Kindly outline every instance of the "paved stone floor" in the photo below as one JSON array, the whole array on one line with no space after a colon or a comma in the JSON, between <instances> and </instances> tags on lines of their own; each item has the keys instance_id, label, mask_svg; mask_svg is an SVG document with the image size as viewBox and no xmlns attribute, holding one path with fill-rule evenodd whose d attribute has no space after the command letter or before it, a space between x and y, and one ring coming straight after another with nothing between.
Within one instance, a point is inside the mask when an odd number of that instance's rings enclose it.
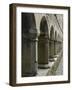
<instances>
[{"instance_id":1,"label":"paved stone floor","mask_svg":"<svg viewBox=\"0 0 72 90\"><path fill-rule=\"evenodd\" d=\"M61 59L59 63L59 65L55 73L55 75L62 75L63 73L63 60L61 56ZM49 76L47 75L50 69L50 68L46 69L38 69L37 72L37 76ZM52 67L53 66L55 61L51 61L53 62L49 62L49 66ZM54 59L57 60L57 58Z\"/></svg>"},{"instance_id":2,"label":"paved stone floor","mask_svg":"<svg viewBox=\"0 0 72 90\"><path fill-rule=\"evenodd\" d=\"M63 73L63 58L62 58L57 69L56 74L57 75L62 75Z\"/></svg>"},{"instance_id":3,"label":"paved stone floor","mask_svg":"<svg viewBox=\"0 0 72 90\"><path fill-rule=\"evenodd\" d=\"M38 69L37 74L37 76L46 76L48 72L48 69Z\"/></svg>"}]
</instances>

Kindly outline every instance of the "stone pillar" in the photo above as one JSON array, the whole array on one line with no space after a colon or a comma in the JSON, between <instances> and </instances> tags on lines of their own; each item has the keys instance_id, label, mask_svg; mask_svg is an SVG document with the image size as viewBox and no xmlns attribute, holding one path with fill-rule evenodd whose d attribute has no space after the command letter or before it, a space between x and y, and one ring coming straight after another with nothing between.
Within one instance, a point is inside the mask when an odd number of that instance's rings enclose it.
<instances>
[{"instance_id":1,"label":"stone pillar","mask_svg":"<svg viewBox=\"0 0 72 90\"><path fill-rule=\"evenodd\" d=\"M56 41L54 39L54 55L56 55Z\"/></svg>"},{"instance_id":2,"label":"stone pillar","mask_svg":"<svg viewBox=\"0 0 72 90\"><path fill-rule=\"evenodd\" d=\"M63 45L61 41L61 48L61 50L63 46L62 45Z\"/></svg>"},{"instance_id":3,"label":"stone pillar","mask_svg":"<svg viewBox=\"0 0 72 90\"><path fill-rule=\"evenodd\" d=\"M60 40L59 42L59 53L60 51Z\"/></svg>"},{"instance_id":4,"label":"stone pillar","mask_svg":"<svg viewBox=\"0 0 72 90\"><path fill-rule=\"evenodd\" d=\"M57 42L58 41L54 40L54 55L57 55Z\"/></svg>"},{"instance_id":5,"label":"stone pillar","mask_svg":"<svg viewBox=\"0 0 72 90\"><path fill-rule=\"evenodd\" d=\"M33 76L37 74L37 60L36 55L37 57L36 53L37 55L36 49L37 49L36 45L38 40L36 37L34 37L28 36L31 35L31 33L29 33L29 35L27 34L28 35L23 35L22 38L22 43L23 41L22 46L22 76ZM35 34L33 32L32 36Z\"/></svg>"},{"instance_id":6,"label":"stone pillar","mask_svg":"<svg viewBox=\"0 0 72 90\"><path fill-rule=\"evenodd\" d=\"M40 35L38 41L39 39L38 44L38 67L41 68L48 68L48 35Z\"/></svg>"},{"instance_id":7,"label":"stone pillar","mask_svg":"<svg viewBox=\"0 0 72 90\"><path fill-rule=\"evenodd\" d=\"M50 57L50 40L48 38L48 60Z\"/></svg>"},{"instance_id":8,"label":"stone pillar","mask_svg":"<svg viewBox=\"0 0 72 90\"><path fill-rule=\"evenodd\" d=\"M59 50L58 51L59 44L57 40L57 55Z\"/></svg>"},{"instance_id":9,"label":"stone pillar","mask_svg":"<svg viewBox=\"0 0 72 90\"><path fill-rule=\"evenodd\" d=\"M56 54L57 56L58 48L58 42L56 40Z\"/></svg>"},{"instance_id":10,"label":"stone pillar","mask_svg":"<svg viewBox=\"0 0 72 90\"><path fill-rule=\"evenodd\" d=\"M21 48L22 52L22 75L21 73L22 77L26 77L35 76L37 73L37 56L36 58L37 55L37 51L36 53L37 49L37 44L38 38L37 40L38 35L37 37L37 32L34 20L34 14L33 13L27 14L29 13L23 13L22 16L22 50Z\"/></svg>"},{"instance_id":11,"label":"stone pillar","mask_svg":"<svg viewBox=\"0 0 72 90\"><path fill-rule=\"evenodd\" d=\"M50 40L50 58L53 58L54 56L54 40Z\"/></svg>"},{"instance_id":12,"label":"stone pillar","mask_svg":"<svg viewBox=\"0 0 72 90\"><path fill-rule=\"evenodd\" d=\"M61 43L62 43L60 40L59 45L59 53L61 51L62 47Z\"/></svg>"},{"instance_id":13,"label":"stone pillar","mask_svg":"<svg viewBox=\"0 0 72 90\"><path fill-rule=\"evenodd\" d=\"M60 42L58 40L58 54L60 51Z\"/></svg>"}]
</instances>

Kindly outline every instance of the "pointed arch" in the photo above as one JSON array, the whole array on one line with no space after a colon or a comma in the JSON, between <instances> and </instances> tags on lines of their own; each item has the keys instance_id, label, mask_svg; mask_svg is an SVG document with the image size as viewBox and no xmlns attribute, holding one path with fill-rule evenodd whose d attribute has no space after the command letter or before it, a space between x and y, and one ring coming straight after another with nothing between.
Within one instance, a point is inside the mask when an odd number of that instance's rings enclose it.
<instances>
[{"instance_id":1,"label":"pointed arch","mask_svg":"<svg viewBox=\"0 0 72 90\"><path fill-rule=\"evenodd\" d=\"M40 31L41 35L47 35L49 37L48 27L46 18L44 17L46 16L43 16L40 23Z\"/></svg>"}]
</instances>

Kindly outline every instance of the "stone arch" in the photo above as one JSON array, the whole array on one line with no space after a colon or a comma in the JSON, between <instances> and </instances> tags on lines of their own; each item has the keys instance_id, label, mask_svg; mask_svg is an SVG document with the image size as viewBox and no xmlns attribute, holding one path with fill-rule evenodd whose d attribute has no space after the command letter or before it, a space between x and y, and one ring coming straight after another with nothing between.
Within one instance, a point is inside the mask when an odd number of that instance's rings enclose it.
<instances>
[{"instance_id":1,"label":"stone arch","mask_svg":"<svg viewBox=\"0 0 72 90\"><path fill-rule=\"evenodd\" d=\"M35 18L33 13L22 13L22 63L21 61L22 65L22 70L21 68L22 72L22 77L32 76L36 75L37 71L36 64L36 43L37 39L36 41L37 33L35 21Z\"/></svg>"},{"instance_id":2,"label":"stone arch","mask_svg":"<svg viewBox=\"0 0 72 90\"><path fill-rule=\"evenodd\" d=\"M50 48L49 52L50 50L50 58L53 58L54 56L54 37L55 39L54 34L54 28L55 27L51 26L50 31L50 41L49 46Z\"/></svg>"},{"instance_id":3,"label":"stone arch","mask_svg":"<svg viewBox=\"0 0 72 90\"><path fill-rule=\"evenodd\" d=\"M48 39L49 37L48 32L48 28L47 21L45 17L46 16L43 16L40 23L40 35L38 39L38 64L39 68L48 68Z\"/></svg>"},{"instance_id":4,"label":"stone arch","mask_svg":"<svg viewBox=\"0 0 72 90\"><path fill-rule=\"evenodd\" d=\"M48 28L47 21L45 17L46 16L43 16L40 23L40 30L41 36L42 34L47 35L48 38Z\"/></svg>"}]
</instances>

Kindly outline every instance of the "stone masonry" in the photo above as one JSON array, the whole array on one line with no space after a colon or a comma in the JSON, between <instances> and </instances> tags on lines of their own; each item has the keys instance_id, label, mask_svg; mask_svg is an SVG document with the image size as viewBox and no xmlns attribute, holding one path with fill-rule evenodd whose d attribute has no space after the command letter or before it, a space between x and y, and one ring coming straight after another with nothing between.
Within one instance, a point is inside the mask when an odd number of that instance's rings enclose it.
<instances>
[{"instance_id":1,"label":"stone masonry","mask_svg":"<svg viewBox=\"0 0 72 90\"><path fill-rule=\"evenodd\" d=\"M21 48L22 52L22 77L31 76L36 76L38 72L38 70L43 69L47 71L50 68L49 63L50 62L56 61L55 60L54 58L58 59L57 55L62 55L58 53L62 52L63 42L63 15L61 14L47 14L39 13L41 14L37 13L22 13L22 50ZM57 64L52 64L55 65Z\"/></svg>"}]
</instances>

